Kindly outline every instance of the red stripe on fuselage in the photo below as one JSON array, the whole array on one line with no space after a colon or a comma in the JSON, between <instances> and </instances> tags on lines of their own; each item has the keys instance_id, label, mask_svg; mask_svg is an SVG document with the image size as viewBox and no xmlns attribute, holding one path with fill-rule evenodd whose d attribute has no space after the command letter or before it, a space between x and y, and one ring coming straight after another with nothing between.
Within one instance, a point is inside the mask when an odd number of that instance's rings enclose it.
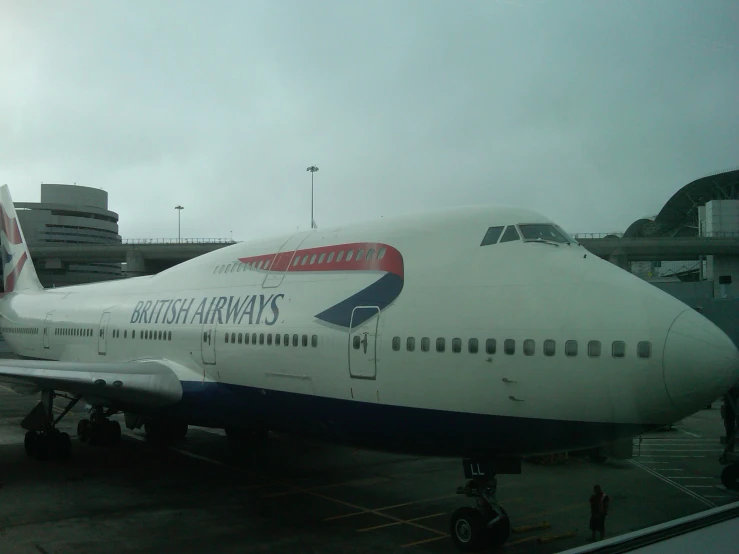
<instances>
[{"instance_id":1,"label":"red stripe on fuselage","mask_svg":"<svg viewBox=\"0 0 739 554\"><path fill-rule=\"evenodd\" d=\"M367 243L352 243L282 252L278 254L268 254L242 258L238 258L241 262L251 264L254 269L278 272L352 271L369 270L390 272L404 278L403 257L398 250L386 244L365 242ZM347 260L350 250L352 254L351 258Z\"/></svg>"}]
</instances>

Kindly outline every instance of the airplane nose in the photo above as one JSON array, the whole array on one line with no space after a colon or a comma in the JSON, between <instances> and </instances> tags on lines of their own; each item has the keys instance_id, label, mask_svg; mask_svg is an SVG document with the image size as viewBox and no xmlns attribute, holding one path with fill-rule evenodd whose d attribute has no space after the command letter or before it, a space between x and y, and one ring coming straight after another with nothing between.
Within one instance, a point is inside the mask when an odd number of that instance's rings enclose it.
<instances>
[{"instance_id":1,"label":"airplane nose","mask_svg":"<svg viewBox=\"0 0 739 554\"><path fill-rule=\"evenodd\" d=\"M691 414L719 398L735 383L739 381L739 352L731 339L714 324L696 311L690 309L681 313L674 321L668 333L665 344L663 360L664 379L667 392L674 406L682 413Z\"/></svg>"}]
</instances>

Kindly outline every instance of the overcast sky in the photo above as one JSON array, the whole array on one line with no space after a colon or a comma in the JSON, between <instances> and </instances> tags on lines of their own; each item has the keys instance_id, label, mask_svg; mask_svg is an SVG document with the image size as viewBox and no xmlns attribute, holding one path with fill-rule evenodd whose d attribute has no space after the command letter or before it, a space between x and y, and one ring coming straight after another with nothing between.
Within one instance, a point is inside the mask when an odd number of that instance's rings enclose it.
<instances>
[{"instance_id":1,"label":"overcast sky","mask_svg":"<svg viewBox=\"0 0 739 554\"><path fill-rule=\"evenodd\" d=\"M426 209L478 203L507 204L540 210L571 232L623 231L635 219L658 211L674 192L691 180L739 164L739 4L735 1L464 0L262 1L66 1L0 0L0 184L9 184L14 201L38 201L41 182L74 183L107 189L110 209L119 213L123 237L176 237L176 204L183 204L182 236L249 238L310 228L310 165L316 164L315 218L319 227Z\"/></svg>"}]
</instances>

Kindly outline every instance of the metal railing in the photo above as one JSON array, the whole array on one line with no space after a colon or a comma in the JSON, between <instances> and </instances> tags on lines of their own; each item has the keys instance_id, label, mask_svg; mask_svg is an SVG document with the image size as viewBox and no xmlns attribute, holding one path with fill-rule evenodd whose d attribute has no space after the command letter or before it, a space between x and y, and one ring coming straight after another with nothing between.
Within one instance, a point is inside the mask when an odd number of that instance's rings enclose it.
<instances>
[{"instance_id":1,"label":"metal railing","mask_svg":"<svg viewBox=\"0 0 739 554\"><path fill-rule=\"evenodd\" d=\"M180 239L174 238L141 238L137 239L122 239L122 244L234 244L238 241L232 239L220 238L184 238Z\"/></svg>"},{"instance_id":2,"label":"metal railing","mask_svg":"<svg viewBox=\"0 0 739 554\"><path fill-rule=\"evenodd\" d=\"M680 239L691 240L717 238L739 238L739 232L714 232L698 236L663 236L641 237L627 237L639 240L641 239L646 240L659 240ZM623 238L623 233L572 233L573 237L577 239L593 239L616 238Z\"/></svg>"}]
</instances>

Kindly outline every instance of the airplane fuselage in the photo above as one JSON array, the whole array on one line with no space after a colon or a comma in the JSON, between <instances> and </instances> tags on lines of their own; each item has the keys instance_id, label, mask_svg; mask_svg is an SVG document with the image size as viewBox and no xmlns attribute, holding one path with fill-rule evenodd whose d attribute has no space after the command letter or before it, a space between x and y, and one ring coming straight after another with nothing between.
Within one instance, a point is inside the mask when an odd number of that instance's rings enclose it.
<instances>
[{"instance_id":1,"label":"airplane fuselage","mask_svg":"<svg viewBox=\"0 0 739 554\"><path fill-rule=\"evenodd\" d=\"M489 227L551 222L535 213L521 210L479 208L447 212L442 218L421 216L342 229L315 230L275 239L236 244L192 260L154 276L8 295L0 305L4 338L14 352L25 358L78 362L167 359L173 363L184 393L178 403L140 415L176 418L193 425L261 427L389 451L452 456L520 455L591 447L678 420L722 394L718 382L693 395L688 404L675 402L666 385L664 359L669 330L688 306L574 244L516 240L480 246Z\"/></svg>"}]
</instances>

